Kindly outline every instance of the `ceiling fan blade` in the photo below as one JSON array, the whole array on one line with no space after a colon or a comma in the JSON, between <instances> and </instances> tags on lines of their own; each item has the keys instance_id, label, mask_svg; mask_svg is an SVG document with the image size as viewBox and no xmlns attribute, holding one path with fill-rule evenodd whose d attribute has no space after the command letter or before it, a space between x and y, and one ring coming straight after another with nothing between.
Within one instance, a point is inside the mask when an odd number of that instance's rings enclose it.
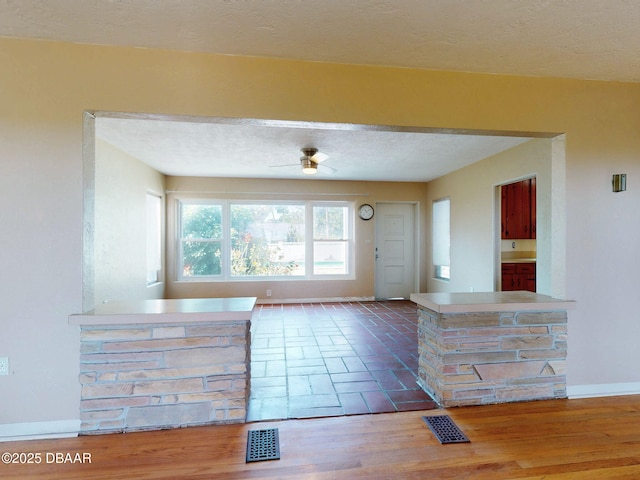
<instances>
[{"instance_id":1,"label":"ceiling fan blade","mask_svg":"<svg viewBox=\"0 0 640 480\"><path fill-rule=\"evenodd\" d=\"M320 166L329 170L329 173L334 173L338 171L334 168L326 165L320 165L320 162L327 160L329 156L320 152L316 149L311 147L302 148L303 157L300 158L300 164L269 165L270 168L288 167L301 166L303 173L310 175L315 174Z\"/></svg>"},{"instance_id":2,"label":"ceiling fan blade","mask_svg":"<svg viewBox=\"0 0 640 480\"><path fill-rule=\"evenodd\" d=\"M330 156L323 153L318 151L310 159L316 163L321 163L328 159L329 157Z\"/></svg>"},{"instance_id":3,"label":"ceiling fan blade","mask_svg":"<svg viewBox=\"0 0 640 480\"><path fill-rule=\"evenodd\" d=\"M305 147L301 149L303 156L309 159L315 163L320 163L324 161L330 157L322 152L319 152L317 148L311 147Z\"/></svg>"},{"instance_id":4,"label":"ceiling fan blade","mask_svg":"<svg viewBox=\"0 0 640 480\"><path fill-rule=\"evenodd\" d=\"M338 170L328 165L323 165L325 164L320 165L320 164L317 166L323 168L321 169L326 169L330 170L332 174L337 172Z\"/></svg>"}]
</instances>

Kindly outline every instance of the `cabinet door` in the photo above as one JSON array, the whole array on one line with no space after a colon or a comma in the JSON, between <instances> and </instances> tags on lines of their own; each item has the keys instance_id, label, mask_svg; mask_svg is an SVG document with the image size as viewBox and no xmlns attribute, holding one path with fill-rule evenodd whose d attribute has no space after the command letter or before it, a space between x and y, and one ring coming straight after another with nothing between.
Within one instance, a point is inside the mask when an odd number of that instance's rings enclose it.
<instances>
[{"instance_id":1,"label":"cabinet door","mask_svg":"<svg viewBox=\"0 0 640 480\"><path fill-rule=\"evenodd\" d=\"M532 262L530 263L502 263L502 291L513 291L526 290L534 292L536 291L536 264Z\"/></svg>"},{"instance_id":2,"label":"cabinet door","mask_svg":"<svg viewBox=\"0 0 640 480\"><path fill-rule=\"evenodd\" d=\"M518 276L516 272L515 264L509 263L503 263L502 266L502 291L511 291L518 290L517 286L518 282Z\"/></svg>"},{"instance_id":3,"label":"cabinet door","mask_svg":"<svg viewBox=\"0 0 640 480\"><path fill-rule=\"evenodd\" d=\"M513 274L504 274L502 277L502 291L513 291L518 290L517 285L518 284L517 280L518 276Z\"/></svg>"},{"instance_id":4,"label":"cabinet door","mask_svg":"<svg viewBox=\"0 0 640 480\"><path fill-rule=\"evenodd\" d=\"M536 292L536 279L535 275L524 275L524 290L527 290L532 292Z\"/></svg>"},{"instance_id":5,"label":"cabinet door","mask_svg":"<svg viewBox=\"0 0 640 480\"><path fill-rule=\"evenodd\" d=\"M518 238L524 238L526 239L531 238L531 213L530 190L530 180L528 179L517 183L516 190L516 207L518 212L517 227Z\"/></svg>"},{"instance_id":6,"label":"cabinet door","mask_svg":"<svg viewBox=\"0 0 640 480\"><path fill-rule=\"evenodd\" d=\"M516 264L516 273L519 278L518 283L520 287L519 290L526 290L534 292L536 291L536 263L523 263L521 264Z\"/></svg>"},{"instance_id":7,"label":"cabinet door","mask_svg":"<svg viewBox=\"0 0 640 480\"><path fill-rule=\"evenodd\" d=\"M535 239L536 237L536 203L537 199L536 192L536 179L534 176L530 181L530 213L531 211L530 218L530 222L531 228L530 230L531 234L530 238Z\"/></svg>"},{"instance_id":8,"label":"cabinet door","mask_svg":"<svg viewBox=\"0 0 640 480\"><path fill-rule=\"evenodd\" d=\"M501 239L508 239L507 228L506 224L508 216L507 205L507 185L501 187Z\"/></svg>"},{"instance_id":9,"label":"cabinet door","mask_svg":"<svg viewBox=\"0 0 640 480\"><path fill-rule=\"evenodd\" d=\"M533 197L532 194L532 179L528 179L522 181L502 186L501 191L501 237L504 239L522 239L535 238L535 179L533 179ZM534 205L534 209L532 212L532 205Z\"/></svg>"},{"instance_id":10,"label":"cabinet door","mask_svg":"<svg viewBox=\"0 0 640 480\"><path fill-rule=\"evenodd\" d=\"M517 196L517 191L516 184L509 184L502 187L503 193L503 200L504 204L502 210L504 213L504 233L503 238L508 239L514 239L518 238L518 219Z\"/></svg>"}]
</instances>

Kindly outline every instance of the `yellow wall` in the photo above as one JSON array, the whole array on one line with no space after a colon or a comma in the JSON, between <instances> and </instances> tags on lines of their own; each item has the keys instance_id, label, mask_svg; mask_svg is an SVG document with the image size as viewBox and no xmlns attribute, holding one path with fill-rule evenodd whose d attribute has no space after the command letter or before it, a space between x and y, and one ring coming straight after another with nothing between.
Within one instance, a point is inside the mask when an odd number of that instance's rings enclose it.
<instances>
[{"instance_id":1,"label":"yellow wall","mask_svg":"<svg viewBox=\"0 0 640 480\"><path fill-rule=\"evenodd\" d=\"M0 424L27 424L60 421L65 425L78 418L78 331L67 323L67 316L82 309L82 195L82 119L84 110L119 111L473 129L566 133L567 295L579 305L570 315L569 384L574 386L607 384L640 385L636 366L640 361L636 340L640 334L635 305L640 237L637 216L640 194L636 179L640 178L640 85L326 64L151 50L0 39L0 110L2 254L0 355L10 356L12 375L0 378L4 409L0 409ZM628 192L612 194L610 185L611 173L628 173Z\"/></svg>"},{"instance_id":2,"label":"yellow wall","mask_svg":"<svg viewBox=\"0 0 640 480\"><path fill-rule=\"evenodd\" d=\"M164 298L164 282L147 286L146 275L147 262L146 251L146 193L152 193L164 197L164 176L143 163L103 141L97 140L96 144L95 167L95 194L93 230L93 271L92 305L108 302L156 298ZM89 292L85 290L85 297L89 296ZM90 252L84 251L86 257Z\"/></svg>"},{"instance_id":3,"label":"yellow wall","mask_svg":"<svg viewBox=\"0 0 640 480\"><path fill-rule=\"evenodd\" d=\"M428 275L427 292L483 292L495 290L497 277L500 273L499 258L500 227L498 186L523 178L536 176L538 197L537 208L537 293L558 296L564 292L554 291L554 285L565 282L565 270L557 272L555 268L558 264L565 265L564 239L552 234L554 222L565 226L565 218L553 218L552 204L555 198L551 188L552 180L552 145L556 139L533 139L522 144L430 182L428 187L427 208L436 200L448 196L451 206L451 277L449 281L434 279L432 274ZM562 257L561 262L557 258L552 261L552 253L559 250ZM428 270L433 273L433 265ZM554 159L559 163L563 159Z\"/></svg>"}]
</instances>

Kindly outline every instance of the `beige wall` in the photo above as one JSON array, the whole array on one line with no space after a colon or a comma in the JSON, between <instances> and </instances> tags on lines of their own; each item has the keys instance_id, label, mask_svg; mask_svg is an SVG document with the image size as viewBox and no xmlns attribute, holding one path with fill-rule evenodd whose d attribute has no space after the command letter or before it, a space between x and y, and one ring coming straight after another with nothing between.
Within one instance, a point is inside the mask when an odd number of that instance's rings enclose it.
<instances>
[{"instance_id":1,"label":"beige wall","mask_svg":"<svg viewBox=\"0 0 640 480\"><path fill-rule=\"evenodd\" d=\"M551 254L554 248L564 254L564 241L562 237L552 235L552 222L560 223L564 229L564 216L558 219L552 217L552 203L560 203L551 192L552 176L552 145L556 139L534 139L428 183L428 195L426 206L429 211L433 201L446 197L451 200L451 281L444 281L433 278L434 267L429 265L427 291L434 292L483 292L495 290L496 273L499 266L500 223L498 186L527 177L536 176L537 182L537 286L538 293L560 296L565 292L552 290L554 284L564 284L564 267L559 273L552 264ZM563 163L564 158L556 158L555 163ZM431 238L430 225L427 225L428 238ZM555 261L564 265L564 258Z\"/></svg>"},{"instance_id":2,"label":"beige wall","mask_svg":"<svg viewBox=\"0 0 640 480\"><path fill-rule=\"evenodd\" d=\"M10 356L12 375L0 378L4 409L0 409L0 425L20 423L19 430L28 430L34 423L77 420L80 394L78 379L79 334L76 327L68 326L67 315L82 310L82 197L83 110L121 111L429 127L566 133L566 294L579 305L569 316L568 385L623 384L640 390L637 369L640 353L636 345L640 330L636 312L637 274L640 270L638 213L640 166L640 85L328 64L163 51L0 39L0 64L6 67L0 77L0 136L2 171L0 178L1 257L3 304L0 313L0 355ZM628 192L613 194L610 187L611 173L628 173Z\"/></svg>"},{"instance_id":3,"label":"beige wall","mask_svg":"<svg viewBox=\"0 0 640 480\"><path fill-rule=\"evenodd\" d=\"M98 138L95 145L95 176L94 219L84 219L88 222L93 221L93 259L89 258L84 261L93 262L93 288L87 287L94 292L94 304L149 298L164 298L164 281L147 287L146 278L146 193L152 193L164 198L164 175ZM85 284L89 283L91 279L86 279Z\"/></svg>"},{"instance_id":4,"label":"beige wall","mask_svg":"<svg viewBox=\"0 0 640 480\"><path fill-rule=\"evenodd\" d=\"M356 277L350 280L264 281L208 282L176 282L175 261L173 257L175 233L175 204L178 198L250 199L264 199L265 195L258 192L274 192L266 196L271 200L288 200L292 198L308 200L335 200L352 202L354 210L363 203L369 203L375 207L377 202L412 202L423 203L426 192L426 183L414 183L288 180L228 179L182 177L168 177L167 182L167 191L178 191L168 195L168 242L167 297L173 298L217 296L254 296L264 300L268 288L272 293L271 300L308 299L329 299L366 298L374 296L374 232L375 222L356 219L354 233ZM426 262L427 256L426 244L419 248L418 257ZM422 226L427 224L426 218L421 220ZM189 194L194 191L207 193ZM425 283L420 288L427 288Z\"/></svg>"}]
</instances>

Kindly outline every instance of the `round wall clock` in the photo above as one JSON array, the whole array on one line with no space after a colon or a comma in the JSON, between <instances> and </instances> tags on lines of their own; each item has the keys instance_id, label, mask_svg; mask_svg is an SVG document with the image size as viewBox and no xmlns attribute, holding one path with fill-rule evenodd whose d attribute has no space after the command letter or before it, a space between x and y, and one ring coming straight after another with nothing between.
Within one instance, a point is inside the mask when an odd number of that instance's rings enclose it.
<instances>
[{"instance_id":1,"label":"round wall clock","mask_svg":"<svg viewBox=\"0 0 640 480\"><path fill-rule=\"evenodd\" d=\"M364 204L359 207L358 213L360 218L364 220L370 220L374 215L374 210L372 206L368 204Z\"/></svg>"}]
</instances>

